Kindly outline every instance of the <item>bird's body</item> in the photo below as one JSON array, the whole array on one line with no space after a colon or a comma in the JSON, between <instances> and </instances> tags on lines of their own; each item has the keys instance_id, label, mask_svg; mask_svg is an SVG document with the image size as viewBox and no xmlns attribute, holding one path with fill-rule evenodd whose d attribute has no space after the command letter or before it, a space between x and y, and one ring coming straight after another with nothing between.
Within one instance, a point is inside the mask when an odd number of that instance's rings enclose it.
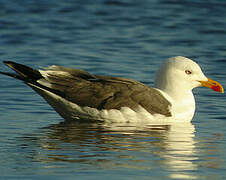
<instances>
[{"instance_id":1,"label":"bird's body","mask_svg":"<svg viewBox=\"0 0 226 180\"><path fill-rule=\"evenodd\" d=\"M93 75L81 70L62 67L60 66L51 66L43 70L35 70L26 66L8 61L4 63L17 72L16 74L1 72L3 74L22 80L39 94L66 120L86 119L91 120L97 120L115 122L146 121L150 122L157 121L190 121L194 115L195 109L195 102L192 89L201 85L208 86L213 89L218 91L223 92L222 86L218 83L212 80L206 78L197 64L188 58L178 56L165 61L159 70L156 77L155 84L155 88L150 87L134 80L123 78Z\"/></svg>"}]
</instances>

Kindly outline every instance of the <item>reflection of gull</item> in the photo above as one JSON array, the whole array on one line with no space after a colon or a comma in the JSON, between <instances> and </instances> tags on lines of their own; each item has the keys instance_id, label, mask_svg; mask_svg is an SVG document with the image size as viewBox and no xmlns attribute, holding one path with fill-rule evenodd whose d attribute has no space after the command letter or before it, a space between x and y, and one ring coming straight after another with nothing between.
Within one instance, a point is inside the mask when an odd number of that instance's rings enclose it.
<instances>
[{"instance_id":1,"label":"reflection of gull","mask_svg":"<svg viewBox=\"0 0 226 180\"><path fill-rule=\"evenodd\" d=\"M164 162L169 168L172 172L173 173L169 176L172 178L183 179L192 179L196 176L192 176L185 173L180 172L187 171L197 170L197 165L192 162L197 159L195 152L194 132L195 130L193 125L189 123L182 124L178 123L172 126L171 125L171 130L167 138L167 147L165 153L161 155L165 158Z\"/></svg>"},{"instance_id":2,"label":"reflection of gull","mask_svg":"<svg viewBox=\"0 0 226 180\"><path fill-rule=\"evenodd\" d=\"M168 125L149 125L143 126L143 129L137 125L133 127L136 132L140 132L144 131L144 137L147 137L148 132L156 132L155 136L151 137L161 137L161 143L154 143L155 147L157 147L162 150L152 152L165 160L160 161L167 167L168 170L173 171L170 175L171 178L191 179L196 177L192 176L185 173L180 173L187 170L196 170L198 166L192 162L197 159L195 152L194 132L195 130L194 126L190 123L175 123ZM116 131L120 131L124 134L129 132L126 131L129 130L130 134L134 133L131 126L128 129L123 126L115 126L108 126L108 129ZM143 142L138 142L139 146Z\"/></svg>"},{"instance_id":3,"label":"reflection of gull","mask_svg":"<svg viewBox=\"0 0 226 180\"><path fill-rule=\"evenodd\" d=\"M35 142L38 150L39 149L38 153L34 154L33 158L37 161L45 162L46 167L51 166L56 162L56 169L58 162L70 162L70 167L76 167L79 171L79 167L95 169L118 169L123 168L141 170L154 171L158 172L160 168L167 170L169 177L177 178L178 177L185 178L187 177L192 178L194 177L184 171L189 170L195 170L197 165L193 163L197 156L195 153L194 130L194 126L189 123L182 123L167 125L141 125L129 123L105 124L83 123L61 123L57 125L53 125L42 130L47 132L39 132L37 141L35 141L31 134L23 144L33 147ZM45 134L42 136L39 134Z\"/></svg>"},{"instance_id":4,"label":"reflection of gull","mask_svg":"<svg viewBox=\"0 0 226 180\"><path fill-rule=\"evenodd\" d=\"M191 121L195 110L195 101L193 96L192 89L201 86L206 86L216 91L223 92L223 87L217 82L207 78L203 73L198 64L187 58L181 56L168 59L162 64L156 76L155 85L156 88L152 88L134 80L123 78L93 75L81 70L68 68L57 66L51 66L44 70L35 70L29 67L9 61L3 62L18 74L0 72L0 73L6 75L22 80L44 98L61 116L67 120L88 119L114 122L143 121L157 121L162 120L171 121Z\"/></svg>"}]
</instances>

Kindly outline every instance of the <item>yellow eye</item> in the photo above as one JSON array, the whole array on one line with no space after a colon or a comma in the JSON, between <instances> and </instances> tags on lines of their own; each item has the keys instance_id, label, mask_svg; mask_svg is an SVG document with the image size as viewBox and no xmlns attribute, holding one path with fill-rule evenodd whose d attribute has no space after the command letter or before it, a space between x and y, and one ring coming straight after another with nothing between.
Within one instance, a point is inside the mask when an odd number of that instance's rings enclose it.
<instances>
[{"instance_id":1,"label":"yellow eye","mask_svg":"<svg viewBox=\"0 0 226 180\"><path fill-rule=\"evenodd\" d=\"M185 73L188 75L192 74L192 72L188 70L185 70Z\"/></svg>"}]
</instances>

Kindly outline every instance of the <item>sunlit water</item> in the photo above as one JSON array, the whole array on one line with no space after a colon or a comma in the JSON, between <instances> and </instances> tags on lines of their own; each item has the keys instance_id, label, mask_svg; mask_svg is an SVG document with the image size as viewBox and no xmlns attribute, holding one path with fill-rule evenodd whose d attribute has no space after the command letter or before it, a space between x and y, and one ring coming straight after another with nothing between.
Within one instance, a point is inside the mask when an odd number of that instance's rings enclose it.
<instances>
[{"instance_id":1,"label":"sunlit water","mask_svg":"<svg viewBox=\"0 0 226 180\"><path fill-rule=\"evenodd\" d=\"M145 0L138 1L120 0L68 1L53 0L45 1L17 1L0 1L0 60L11 60L26 64L36 68L54 64L83 69L96 74L120 76L136 79L152 86L156 70L164 59L176 55L183 55L194 59L200 64L207 76L220 82L224 87L226 83L226 45L226 2L218 0L201 1ZM225 135L226 137L225 95L220 94L204 88L196 89L197 111L192 123L180 123L168 125L134 124L66 123L45 102L28 87L22 83L6 77L0 76L0 113L1 117L0 126L0 179L164 179L226 179L226 174ZM1 65L1 70L8 70Z\"/></svg>"}]
</instances>

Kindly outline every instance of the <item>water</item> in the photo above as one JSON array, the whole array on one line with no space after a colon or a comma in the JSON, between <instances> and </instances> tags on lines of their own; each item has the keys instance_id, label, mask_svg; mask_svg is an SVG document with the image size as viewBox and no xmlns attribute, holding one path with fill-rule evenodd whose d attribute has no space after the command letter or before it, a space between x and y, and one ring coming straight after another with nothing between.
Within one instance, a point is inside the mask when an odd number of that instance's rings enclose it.
<instances>
[{"instance_id":1,"label":"water","mask_svg":"<svg viewBox=\"0 0 226 180\"><path fill-rule=\"evenodd\" d=\"M194 59L201 65L207 76L220 82L225 87L226 65L226 22L226 2L219 0L188 0L175 1L171 0L144 0L136 1L122 0L52 1L0 0L0 60L11 60L26 64L36 68L54 64L84 69L92 73L105 75L106 74L131 78L141 81L149 85L153 84L154 75L160 64L164 59L177 55L183 55ZM226 179L226 173L225 136L226 138L225 96L205 88L194 89L197 103L197 111L192 123L163 126L124 124L85 124L75 123L67 124L37 95L25 85L15 80L0 75L0 113L1 117L0 126L0 169L1 179L129 179Z\"/></svg>"}]
</instances>

